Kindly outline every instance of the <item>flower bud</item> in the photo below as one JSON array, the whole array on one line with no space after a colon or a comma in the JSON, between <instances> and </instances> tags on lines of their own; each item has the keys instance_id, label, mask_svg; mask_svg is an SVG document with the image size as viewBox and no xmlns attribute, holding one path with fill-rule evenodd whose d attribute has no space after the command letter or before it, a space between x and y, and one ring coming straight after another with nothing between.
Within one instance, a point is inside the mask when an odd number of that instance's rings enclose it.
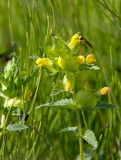
<instances>
[{"instance_id":1,"label":"flower bud","mask_svg":"<svg viewBox=\"0 0 121 160\"><path fill-rule=\"evenodd\" d=\"M71 84L72 83L68 82L66 84L66 92L70 91L71 89Z\"/></svg>"},{"instance_id":2,"label":"flower bud","mask_svg":"<svg viewBox=\"0 0 121 160\"><path fill-rule=\"evenodd\" d=\"M59 56L58 60L57 64L58 62L58 66L62 68L64 64L64 63L63 59Z\"/></svg>"},{"instance_id":3,"label":"flower bud","mask_svg":"<svg viewBox=\"0 0 121 160\"><path fill-rule=\"evenodd\" d=\"M81 64L85 64L85 57L80 55L80 56L77 57L77 62Z\"/></svg>"},{"instance_id":4,"label":"flower bud","mask_svg":"<svg viewBox=\"0 0 121 160\"><path fill-rule=\"evenodd\" d=\"M99 92L100 95L105 95L109 94L110 90L110 88L109 87L105 87L99 90Z\"/></svg>"}]
</instances>

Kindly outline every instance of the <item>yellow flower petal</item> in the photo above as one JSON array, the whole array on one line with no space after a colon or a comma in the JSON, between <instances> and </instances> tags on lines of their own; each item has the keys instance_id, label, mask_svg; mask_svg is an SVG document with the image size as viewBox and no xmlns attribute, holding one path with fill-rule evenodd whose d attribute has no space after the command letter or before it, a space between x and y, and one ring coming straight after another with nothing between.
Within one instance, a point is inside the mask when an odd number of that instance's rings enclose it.
<instances>
[{"instance_id":1,"label":"yellow flower petal","mask_svg":"<svg viewBox=\"0 0 121 160\"><path fill-rule=\"evenodd\" d=\"M89 62L87 63L92 64L96 62L96 59L94 59L94 55L93 54L89 54L86 58L86 62Z\"/></svg>"},{"instance_id":2,"label":"yellow flower petal","mask_svg":"<svg viewBox=\"0 0 121 160\"><path fill-rule=\"evenodd\" d=\"M51 60L47 58L39 58L36 60L36 64L38 64L38 67L48 66L52 66L53 64Z\"/></svg>"},{"instance_id":3,"label":"yellow flower petal","mask_svg":"<svg viewBox=\"0 0 121 160\"><path fill-rule=\"evenodd\" d=\"M63 59L59 56L58 61L58 66L62 68L64 63Z\"/></svg>"},{"instance_id":4,"label":"yellow flower petal","mask_svg":"<svg viewBox=\"0 0 121 160\"><path fill-rule=\"evenodd\" d=\"M109 94L110 90L110 88L109 87L105 87L99 90L99 92L100 95L105 95Z\"/></svg>"},{"instance_id":5,"label":"yellow flower petal","mask_svg":"<svg viewBox=\"0 0 121 160\"><path fill-rule=\"evenodd\" d=\"M71 89L71 84L72 83L68 82L66 84L66 92L70 91Z\"/></svg>"},{"instance_id":6,"label":"yellow flower petal","mask_svg":"<svg viewBox=\"0 0 121 160\"><path fill-rule=\"evenodd\" d=\"M36 62L37 64L41 64L45 62L45 59L41 58L37 59Z\"/></svg>"},{"instance_id":7,"label":"yellow flower petal","mask_svg":"<svg viewBox=\"0 0 121 160\"><path fill-rule=\"evenodd\" d=\"M80 55L80 56L77 57L77 62L81 64L85 64L85 57Z\"/></svg>"},{"instance_id":8,"label":"yellow flower petal","mask_svg":"<svg viewBox=\"0 0 121 160\"><path fill-rule=\"evenodd\" d=\"M42 64L38 64L38 67L42 67L44 65Z\"/></svg>"},{"instance_id":9,"label":"yellow flower petal","mask_svg":"<svg viewBox=\"0 0 121 160\"><path fill-rule=\"evenodd\" d=\"M71 39L70 43L68 45L70 49L73 49L79 42L80 44L80 40L78 34L75 34Z\"/></svg>"}]
</instances>

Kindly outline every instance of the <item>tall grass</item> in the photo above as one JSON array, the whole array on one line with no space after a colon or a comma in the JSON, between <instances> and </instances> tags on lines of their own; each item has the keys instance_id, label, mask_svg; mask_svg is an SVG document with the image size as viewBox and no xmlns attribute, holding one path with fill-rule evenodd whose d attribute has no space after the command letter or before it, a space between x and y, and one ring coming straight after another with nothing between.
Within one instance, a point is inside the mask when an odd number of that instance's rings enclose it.
<instances>
[{"instance_id":1,"label":"tall grass","mask_svg":"<svg viewBox=\"0 0 121 160\"><path fill-rule=\"evenodd\" d=\"M42 47L53 43L51 37L59 32L65 40L69 40L73 34L79 32L90 41L93 46L92 50L87 49L87 47L83 48L85 54L92 53L96 55L97 62L101 68L101 73L95 73L91 72L88 76L82 74L83 78L85 76L86 81L85 81L90 89L94 88L98 89L102 86L109 86L111 89L111 97L109 97L109 102L114 104L120 108L121 100L121 52L121 47L120 43L121 39L121 31L120 27L121 23L121 0L110 0L106 1L96 0L61 0L63 1L57 0L19 0L13 1L8 0L4 1L0 1L0 53L6 52L11 47L14 41L16 44L16 55L21 57L21 71L26 70L29 74L34 68L34 61L27 56L44 57L43 51ZM0 141L0 153L1 159L29 159L36 160L34 159L49 160L72 160L76 159L79 153L78 142L78 138L75 138L73 134L64 133L66 134L58 133L58 131L69 126L76 126L76 115L69 110L64 109L62 110L44 108L39 110L34 110L35 106L53 101L56 101L63 97L56 96L53 100L50 95L53 86L50 85L53 80L52 76L47 75L47 73L43 72L40 82L37 77L36 77L27 84L27 88L32 90L36 100L32 107L31 114L26 123L28 125L30 124L35 126L50 142L54 146L55 150L50 147L43 139L42 137L37 134L33 128L29 128L28 130L19 132L9 132ZM114 160L121 159L121 152L120 148L121 136L121 114L120 109L114 111L104 110L92 111L90 112L84 111L88 127L94 131L99 143L99 145L95 153L95 159L101 159L106 160L110 159ZM1 72L6 61L5 58L0 58L0 70ZM84 150L89 146L84 141ZM38 93L35 95L37 87L38 85ZM1 104L3 103L2 97L0 100ZM81 128L85 128L84 123ZM83 84L79 85L84 88Z\"/></svg>"}]
</instances>

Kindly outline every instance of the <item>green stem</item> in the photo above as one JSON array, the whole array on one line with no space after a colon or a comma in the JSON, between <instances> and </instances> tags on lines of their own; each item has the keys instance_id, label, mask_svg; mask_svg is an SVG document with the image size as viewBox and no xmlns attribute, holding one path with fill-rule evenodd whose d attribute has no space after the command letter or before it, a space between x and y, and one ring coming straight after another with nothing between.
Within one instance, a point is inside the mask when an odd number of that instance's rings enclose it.
<instances>
[{"instance_id":1,"label":"green stem","mask_svg":"<svg viewBox=\"0 0 121 160\"><path fill-rule=\"evenodd\" d=\"M5 124L5 116L6 115L2 114L1 121L1 128L4 128ZM6 107L8 102L8 98L6 98L4 105L4 107Z\"/></svg>"},{"instance_id":2,"label":"green stem","mask_svg":"<svg viewBox=\"0 0 121 160\"><path fill-rule=\"evenodd\" d=\"M79 109L76 109L76 113L78 122L78 126L79 134L82 135L82 131L81 122L79 111ZM80 135L79 141L80 153L80 160L83 160L83 140Z\"/></svg>"}]
</instances>

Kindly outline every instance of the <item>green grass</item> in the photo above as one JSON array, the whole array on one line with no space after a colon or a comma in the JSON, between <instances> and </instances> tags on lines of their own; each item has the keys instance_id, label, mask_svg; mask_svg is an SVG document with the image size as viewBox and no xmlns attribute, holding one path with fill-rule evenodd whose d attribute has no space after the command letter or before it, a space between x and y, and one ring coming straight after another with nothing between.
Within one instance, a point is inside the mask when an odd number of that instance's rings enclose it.
<instances>
[{"instance_id":1,"label":"green grass","mask_svg":"<svg viewBox=\"0 0 121 160\"><path fill-rule=\"evenodd\" d=\"M94 159L107 160L121 160L121 146L118 146L117 142L121 143L121 113L120 108L121 100L121 52L121 47L120 43L121 39L121 28L120 30L121 22L121 4L120 0L75 0L76 1L68 0L19 0L13 1L8 0L4 1L0 1L0 53L7 52L14 42L16 43L16 55L20 57L21 65L20 71L26 70L30 74L34 69L35 61L28 58L28 56L42 57L46 56L43 52L42 46L52 45L54 43L52 37L54 35L60 34L65 41L70 40L73 35L78 32L86 38L93 45L93 49L83 47L83 52L85 56L90 53L94 54L97 60L97 64L102 70L93 72L92 71L87 75L84 73L79 77L82 78L82 84L80 84L80 88L88 87L90 89L94 89L98 90L104 86L109 86L111 89L111 98L107 97L103 97L100 99L113 104L120 109L115 110L96 110L88 111L84 110L84 114L86 118L87 126L89 129L93 130L99 143L97 150L96 150ZM32 127L26 130L13 132L8 132L0 141L0 155L1 159L10 159L14 160L19 159L29 159L33 160L37 159L46 160L75 160L79 154L79 149L78 138L72 133L57 133L63 129L69 127L77 126L76 114L69 109L45 108L37 110L33 109L28 119L25 123L26 125L33 124L48 141L54 146L55 150L38 134L35 131ZM28 89L32 90L34 97L38 83L39 85L38 91L33 108L41 104L58 101L66 95L60 94L52 98L50 94L53 87L52 83L56 78L56 76L50 76L43 70L40 82L38 82L38 74L27 84ZM0 58L0 71L3 72L3 67L6 63L6 58ZM7 126L12 121L16 122L17 118L8 117L8 121ZM84 151L91 146L84 141ZM85 123L82 123L82 128L83 134L86 128ZM4 100L0 98L1 104L4 104ZM59 75L61 79L63 75ZM81 117L82 122L83 122L83 118Z\"/></svg>"}]
</instances>

